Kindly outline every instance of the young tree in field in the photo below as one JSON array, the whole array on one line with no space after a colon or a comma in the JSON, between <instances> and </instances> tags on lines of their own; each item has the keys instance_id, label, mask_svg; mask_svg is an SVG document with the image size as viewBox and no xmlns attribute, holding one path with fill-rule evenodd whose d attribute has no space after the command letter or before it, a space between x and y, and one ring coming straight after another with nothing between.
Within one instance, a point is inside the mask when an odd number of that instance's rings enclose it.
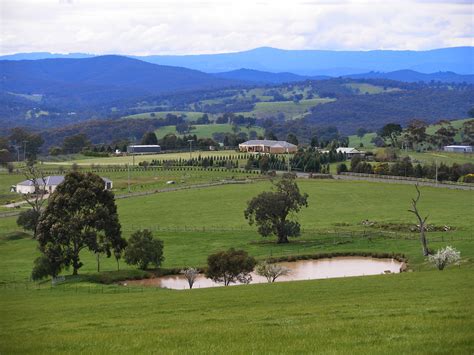
<instances>
[{"instance_id":1,"label":"young tree in field","mask_svg":"<svg viewBox=\"0 0 474 355\"><path fill-rule=\"evenodd\" d=\"M263 192L248 202L247 208L244 212L244 216L248 220L250 225L257 224L259 234L265 237L272 235L277 236L277 243L288 243L288 237L295 237L300 235L300 225L297 221L288 219L290 214L296 214L303 207L307 207L307 200L308 196L306 193L301 194L293 175L287 174L274 185L276 191Z\"/></svg>"},{"instance_id":2,"label":"young tree in field","mask_svg":"<svg viewBox=\"0 0 474 355\"><path fill-rule=\"evenodd\" d=\"M187 268L182 270L181 269L180 273L183 274L187 281L189 285L190 289L192 289L195 281L199 274L199 272L197 269L190 267Z\"/></svg>"},{"instance_id":3,"label":"young tree in field","mask_svg":"<svg viewBox=\"0 0 474 355\"><path fill-rule=\"evenodd\" d=\"M43 207L46 201L47 191L45 190L46 184L46 178L41 170L37 169L33 163L28 163L23 172L28 182L29 180L34 188L34 193L21 194L23 198L28 205L30 205L31 209L26 211L21 212L17 220L17 224L27 230L31 230L33 233L33 238L36 239L39 219L43 210Z\"/></svg>"},{"instance_id":4,"label":"young tree in field","mask_svg":"<svg viewBox=\"0 0 474 355\"><path fill-rule=\"evenodd\" d=\"M457 263L461 259L460 252L451 246L448 246L444 248L437 251L437 253L428 257L429 261L433 263L439 270L443 270L448 264Z\"/></svg>"},{"instance_id":5,"label":"young tree in field","mask_svg":"<svg viewBox=\"0 0 474 355\"><path fill-rule=\"evenodd\" d=\"M40 250L51 262L60 260L63 267L73 266L73 275L77 275L79 268L83 265L80 259L80 252L86 248L95 253L103 253L110 257L113 250L123 248L125 242L121 236L121 227L119 222L113 193L104 189L104 181L97 175L91 173L83 174L79 172L72 172L66 175L65 179L50 196L48 204L40 218L37 230L37 238Z\"/></svg>"},{"instance_id":6,"label":"young tree in field","mask_svg":"<svg viewBox=\"0 0 474 355\"><path fill-rule=\"evenodd\" d=\"M398 139L400 136L402 132L402 128L400 124L390 123L389 123L384 126L380 132L380 136L385 140L387 139L391 141L391 146L395 148L398 147Z\"/></svg>"},{"instance_id":7,"label":"young tree in field","mask_svg":"<svg viewBox=\"0 0 474 355\"><path fill-rule=\"evenodd\" d=\"M61 271L62 267L61 265L60 258L58 259L53 258L51 259L44 255L42 255L34 260L34 265L31 276L32 280L37 281L45 278L49 276L54 277L58 276Z\"/></svg>"},{"instance_id":8,"label":"young tree in field","mask_svg":"<svg viewBox=\"0 0 474 355\"><path fill-rule=\"evenodd\" d=\"M420 199L421 193L419 189L418 184L415 185L415 186L417 194L417 198L412 198L412 209L407 210L414 214L417 218L419 224L418 224L420 235L420 239L422 246L422 251L424 256L425 256L429 255L429 251L427 243L426 235L425 234L426 226L426 222L428 218L428 216L427 216L423 218L420 213L417 206Z\"/></svg>"},{"instance_id":9,"label":"young tree in field","mask_svg":"<svg viewBox=\"0 0 474 355\"><path fill-rule=\"evenodd\" d=\"M252 278L250 274L253 270L256 264L256 260L243 250L236 250L232 248L231 249L213 254L208 257L206 276L216 282L222 283L227 286L231 283L241 282L242 283L247 283L251 282Z\"/></svg>"},{"instance_id":10,"label":"young tree in field","mask_svg":"<svg viewBox=\"0 0 474 355\"><path fill-rule=\"evenodd\" d=\"M288 268L277 264L271 264L266 262L264 263L258 264L255 270L257 274L266 278L269 283L271 283L275 282L278 277L287 275L292 271Z\"/></svg>"},{"instance_id":11,"label":"young tree in field","mask_svg":"<svg viewBox=\"0 0 474 355\"><path fill-rule=\"evenodd\" d=\"M137 265L140 269L145 270L147 269L149 264L151 264L158 268L164 259L163 254L163 241L158 239L154 239L152 233L147 229L140 231L135 231L128 241L128 245L125 251L125 261L131 265Z\"/></svg>"}]
</instances>

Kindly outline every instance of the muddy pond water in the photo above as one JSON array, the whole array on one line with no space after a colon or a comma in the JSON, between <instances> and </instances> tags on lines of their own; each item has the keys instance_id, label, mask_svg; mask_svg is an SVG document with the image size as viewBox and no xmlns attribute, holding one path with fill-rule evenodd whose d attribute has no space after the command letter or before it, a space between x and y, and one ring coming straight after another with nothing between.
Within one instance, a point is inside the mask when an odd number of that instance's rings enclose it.
<instances>
[{"instance_id":1,"label":"muddy pond water","mask_svg":"<svg viewBox=\"0 0 474 355\"><path fill-rule=\"evenodd\" d=\"M303 260L292 262L282 262L277 264L288 267L291 271L289 275L279 277L275 282L284 282L302 280L307 280L356 276L373 275L388 273L399 273L402 263L393 259L381 259L366 257L337 257L333 258L312 260ZM181 275L172 275L148 279L138 280L131 280L124 282L129 285L135 285L166 288L180 290L189 289L188 281ZM194 284L193 289L200 288L219 287L224 285L215 282L207 278L203 275L199 275ZM266 283L267 279L252 273L252 279L251 283ZM238 283L230 285L240 285Z\"/></svg>"}]
</instances>

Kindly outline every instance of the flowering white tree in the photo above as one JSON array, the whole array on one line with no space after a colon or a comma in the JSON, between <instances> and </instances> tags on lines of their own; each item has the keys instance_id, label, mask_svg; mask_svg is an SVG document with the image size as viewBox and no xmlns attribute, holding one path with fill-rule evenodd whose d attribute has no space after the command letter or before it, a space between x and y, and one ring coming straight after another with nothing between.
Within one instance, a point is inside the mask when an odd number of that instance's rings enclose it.
<instances>
[{"instance_id":1,"label":"flowering white tree","mask_svg":"<svg viewBox=\"0 0 474 355\"><path fill-rule=\"evenodd\" d=\"M429 261L433 263L439 270L443 270L447 265L458 262L461 259L460 252L454 248L450 246L446 246L446 247L437 251L437 253L428 257Z\"/></svg>"},{"instance_id":2,"label":"flowering white tree","mask_svg":"<svg viewBox=\"0 0 474 355\"><path fill-rule=\"evenodd\" d=\"M287 275L292 271L288 268L277 264L270 264L266 262L264 263L258 264L255 270L256 273L261 276L266 277L268 282L270 283L275 282L276 279L281 276Z\"/></svg>"},{"instance_id":3,"label":"flowering white tree","mask_svg":"<svg viewBox=\"0 0 474 355\"><path fill-rule=\"evenodd\" d=\"M197 269L190 267L187 268L180 271L180 273L184 275L184 276L188 282L190 289L192 289L194 283L199 273L199 272Z\"/></svg>"}]
</instances>

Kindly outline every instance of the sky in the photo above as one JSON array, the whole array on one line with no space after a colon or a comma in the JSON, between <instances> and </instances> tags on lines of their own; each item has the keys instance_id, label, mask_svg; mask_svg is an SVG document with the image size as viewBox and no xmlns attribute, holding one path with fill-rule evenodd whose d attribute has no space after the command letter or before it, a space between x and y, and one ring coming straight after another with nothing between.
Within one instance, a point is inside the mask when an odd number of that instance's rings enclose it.
<instances>
[{"instance_id":1,"label":"sky","mask_svg":"<svg viewBox=\"0 0 474 355\"><path fill-rule=\"evenodd\" d=\"M474 0L445 1L439 0L292 0L285 1L271 0L76 0L0 0L0 54L28 52L78 53L143 55L160 54L189 54L234 52L265 46L287 49L371 50L376 49L415 50L474 45Z\"/></svg>"}]
</instances>

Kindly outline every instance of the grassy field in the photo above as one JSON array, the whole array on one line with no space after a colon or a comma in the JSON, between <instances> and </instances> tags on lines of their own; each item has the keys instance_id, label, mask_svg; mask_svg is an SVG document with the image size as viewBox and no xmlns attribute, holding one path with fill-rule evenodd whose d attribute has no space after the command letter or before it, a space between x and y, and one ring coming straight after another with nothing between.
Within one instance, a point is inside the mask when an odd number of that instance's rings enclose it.
<instances>
[{"instance_id":1,"label":"grassy field","mask_svg":"<svg viewBox=\"0 0 474 355\"><path fill-rule=\"evenodd\" d=\"M407 153L404 151L400 151L400 156L409 156L413 162L420 162L429 164L437 162L438 163L444 163L450 165L454 163L460 164L469 163L474 163L474 153L458 153L439 151L430 151L420 152L408 151Z\"/></svg>"},{"instance_id":2,"label":"grassy field","mask_svg":"<svg viewBox=\"0 0 474 355\"><path fill-rule=\"evenodd\" d=\"M424 354L469 354L474 351L473 318L474 309L469 295L474 292L474 272L462 269L408 274L244 286L188 291L146 290L141 293L129 293L115 294L105 289L104 293L64 292L60 288L50 291L2 291L2 306L0 312L0 353L111 353L147 353L152 352L171 353L319 353L370 354L374 353L397 354L401 352Z\"/></svg>"},{"instance_id":3,"label":"grassy field","mask_svg":"<svg viewBox=\"0 0 474 355\"><path fill-rule=\"evenodd\" d=\"M251 254L261 258L278 255L303 254L331 251L352 251L398 252L407 254L413 267L417 269L429 268L419 253L420 247L416 239L404 239L406 235L416 238L416 234L401 231L396 238L371 239L356 237L366 231L378 232L378 230L362 226L361 222L366 219L383 223L415 223L413 216L407 212L410 199L414 194L414 186L366 182L303 180L300 184L301 189L309 194L309 208L302 211L299 217L303 230L302 237L287 245L277 245L271 240L260 238L254 228L248 225L243 216L246 202L261 191L271 188L269 182L257 182L246 185L228 185L218 187L179 191L118 200L118 209L124 233L127 238L134 230L146 228L155 231L155 235L163 239L165 243L165 267L181 267L187 265L203 266L209 253L233 246L248 250ZM474 258L474 218L471 213L474 193L470 191L449 190L424 187L420 210L430 216L429 223L456 227L454 232L433 232L429 234L433 239L433 249L445 244L439 241L442 236L460 249L465 257ZM25 280L29 274L32 259L36 252L35 242L27 238L4 242L0 248L0 279L13 274L17 280ZM0 230L4 233L16 232L15 218L0 218ZM94 257L85 253L85 264L83 272L93 272L95 267ZM111 259L102 261L104 270L115 270L115 262ZM21 250L26 256L18 259L15 250ZM355 238L345 238L349 232L355 233ZM351 213L345 213L346 207Z\"/></svg>"},{"instance_id":4,"label":"grassy field","mask_svg":"<svg viewBox=\"0 0 474 355\"><path fill-rule=\"evenodd\" d=\"M376 133L368 133L361 137L361 138L356 135L350 135L349 138L349 146L352 147L360 147L360 143L364 144L363 145L362 149L374 149L375 145L372 143L372 139L376 136Z\"/></svg>"},{"instance_id":5,"label":"grassy field","mask_svg":"<svg viewBox=\"0 0 474 355\"><path fill-rule=\"evenodd\" d=\"M103 158L97 157L89 157L70 159L63 161L49 162L44 165L59 166L63 165L66 166L75 163L79 165L89 165L93 164L98 165L121 165L132 164L132 156L119 156L115 157L107 157ZM152 154L150 155L135 156L135 162L146 161L150 162L157 159L161 160L184 159L189 159L189 151L182 151L184 152ZM196 157L201 155L201 157L218 156L234 156L242 153L232 150L225 150L220 151L193 151L191 156Z\"/></svg>"},{"instance_id":6,"label":"grassy field","mask_svg":"<svg viewBox=\"0 0 474 355\"><path fill-rule=\"evenodd\" d=\"M194 129L191 130L189 134L195 135L199 138L212 138L214 133L233 133L232 128L234 127L230 124L208 124L206 125L193 125ZM167 134L171 133L179 136L178 132L176 131L175 126L164 126L155 131L156 134L159 139L163 137ZM248 134L252 131L256 131L258 135L264 135L264 129L260 127L252 127L248 129L244 126L239 126L239 132L247 133Z\"/></svg>"},{"instance_id":7,"label":"grassy field","mask_svg":"<svg viewBox=\"0 0 474 355\"><path fill-rule=\"evenodd\" d=\"M344 85L352 89L358 90L358 93L362 95L369 94L377 94L396 91L400 91L400 89L396 88L383 88L385 87L364 83L350 83Z\"/></svg>"},{"instance_id":8,"label":"grassy field","mask_svg":"<svg viewBox=\"0 0 474 355\"><path fill-rule=\"evenodd\" d=\"M286 119L294 119L301 118L310 108L315 106L321 104L334 101L334 99L322 98L316 98L312 99L304 99L297 103L290 101L266 102L257 102L254 109L249 112L242 112L238 114L249 115L258 118L263 118L272 116L276 117L278 114L283 113Z\"/></svg>"},{"instance_id":9,"label":"grassy field","mask_svg":"<svg viewBox=\"0 0 474 355\"><path fill-rule=\"evenodd\" d=\"M133 119L156 118L165 118L167 114L171 114L179 116L185 116L187 120L191 121L195 121L196 120L204 115L204 112L186 111L158 111L156 112L148 112L131 115L123 117L125 119ZM207 115L211 118L212 117L213 117L212 113Z\"/></svg>"},{"instance_id":10,"label":"grassy field","mask_svg":"<svg viewBox=\"0 0 474 355\"><path fill-rule=\"evenodd\" d=\"M255 352L299 353L304 352L355 353L398 353L404 349L419 353L473 353L474 339L471 330L474 325L473 308L468 296L474 292L474 241L473 192L423 187L420 208L423 214L429 214L429 224L454 226L451 232L428 232L428 240L433 250L449 244L461 250L463 260L460 267L450 267L442 272L434 270L422 256L417 234L404 231L392 232L361 226L362 220L396 224L414 223L414 217L407 211L414 186L357 181L299 180L300 189L309 194L309 207L298 216L303 228L302 236L285 245L276 245L272 239L261 238L242 216L247 200L270 187L270 182L179 191L118 200L119 217L126 237L138 228L149 228L165 243L165 267L203 266L209 253L231 247L242 248L261 260L270 256L352 251L357 252L392 252L405 254L414 273L230 287L226 288L179 291L89 285L83 282L39 290L27 281L34 258L37 254L36 243L27 235L18 234L15 218L0 218L0 353L101 352L146 352L156 349L163 353ZM80 256L85 265L79 272L93 274L96 267L94 256L86 252ZM114 260L102 258L102 271L112 271L116 268ZM374 238L363 237L364 230L374 232ZM21 341L27 332L28 341Z\"/></svg>"}]
</instances>

